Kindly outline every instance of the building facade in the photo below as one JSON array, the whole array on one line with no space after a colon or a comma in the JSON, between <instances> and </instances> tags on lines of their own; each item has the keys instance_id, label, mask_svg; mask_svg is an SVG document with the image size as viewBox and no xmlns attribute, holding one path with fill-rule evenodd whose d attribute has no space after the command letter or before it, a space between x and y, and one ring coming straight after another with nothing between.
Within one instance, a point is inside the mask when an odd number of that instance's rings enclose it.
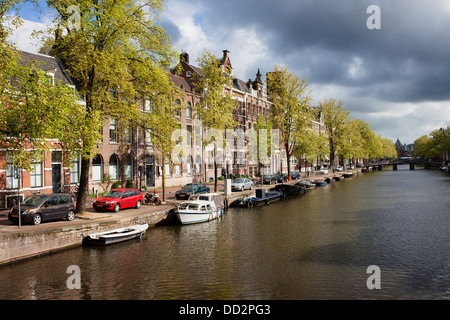
<instances>
[{"instance_id":1,"label":"building facade","mask_svg":"<svg viewBox=\"0 0 450 320\"><path fill-rule=\"evenodd\" d=\"M192 182L207 182L213 179L212 151L202 145L200 137L205 131L195 114L195 106L201 101L202 93L195 89L193 78L203 76L202 70L189 62L189 54L183 52L180 56L179 66L167 74L169 78L182 92L181 98L173 102L183 106L177 116L180 127L188 135L182 146L184 156L182 161L163 164L157 162L149 131L142 128L123 128L114 119L105 119L100 129L102 138L98 146L98 154L91 160L89 180L89 194L95 196L111 186L146 188L161 187L164 164L165 186L180 186ZM223 50L223 55L218 61L220 67L228 70L231 76L229 89L237 105L234 114L236 135L227 150L222 150L222 162L218 168L218 176L227 176L246 175L250 177L287 171L286 159L281 143L271 150L269 162L262 165L251 156L250 148L254 147L249 137L259 118L267 120L270 116L272 103L267 99L266 88L261 78L261 73L258 69L253 80L244 81L234 77L229 50ZM34 193L73 192L77 190L80 171L80 159L73 160L70 167L63 167L63 152L58 147L58 140L48 142L55 147L44 156L45 160L35 166L31 172L22 170L18 175L18 169L11 165L8 150L0 150L0 207L7 208L13 206L18 197L23 199ZM41 63L43 70L56 80L68 85L72 85L70 79L64 72L64 68L57 58L44 55L21 52L21 57L26 61L37 61ZM138 104L142 112L151 112L151 101L142 100ZM299 162L294 157L290 163L292 171L298 169Z\"/></svg>"}]
</instances>

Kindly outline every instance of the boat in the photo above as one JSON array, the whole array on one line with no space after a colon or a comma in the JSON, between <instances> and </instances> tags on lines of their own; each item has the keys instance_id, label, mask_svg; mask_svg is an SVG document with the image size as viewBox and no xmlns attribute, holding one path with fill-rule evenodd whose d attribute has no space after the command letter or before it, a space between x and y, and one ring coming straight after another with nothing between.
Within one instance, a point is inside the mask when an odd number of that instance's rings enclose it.
<instances>
[{"instance_id":1,"label":"boat","mask_svg":"<svg viewBox=\"0 0 450 320\"><path fill-rule=\"evenodd\" d=\"M264 189L256 189L255 192L255 196L249 197L246 202L247 207L251 208L252 207L261 205L265 204L269 204L282 198L282 193L276 190L268 191Z\"/></svg>"},{"instance_id":2,"label":"boat","mask_svg":"<svg viewBox=\"0 0 450 320\"><path fill-rule=\"evenodd\" d=\"M177 215L179 221L183 224L191 224L209 221L217 218L223 215L223 203L220 194L216 193L205 193L203 194L191 195L188 200L183 202L178 206L176 215Z\"/></svg>"},{"instance_id":3,"label":"boat","mask_svg":"<svg viewBox=\"0 0 450 320\"><path fill-rule=\"evenodd\" d=\"M303 187L308 191L309 190L315 189L316 187L315 183L314 183L309 180L302 180L296 183L295 184L295 185Z\"/></svg>"},{"instance_id":4,"label":"boat","mask_svg":"<svg viewBox=\"0 0 450 320\"><path fill-rule=\"evenodd\" d=\"M280 184L271 189L271 191L280 191L283 196L298 195L302 194L306 192L305 187L303 186L292 184Z\"/></svg>"},{"instance_id":5,"label":"boat","mask_svg":"<svg viewBox=\"0 0 450 320\"><path fill-rule=\"evenodd\" d=\"M322 178L318 178L320 179L316 179L313 181L316 185L317 186L323 186L327 184L327 182Z\"/></svg>"},{"instance_id":6,"label":"boat","mask_svg":"<svg viewBox=\"0 0 450 320\"><path fill-rule=\"evenodd\" d=\"M83 236L82 243L84 245L106 245L120 242L140 237L143 235L148 228L148 223L138 224L132 226L116 229L109 231L91 234L87 236Z\"/></svg>"},{"instance_id":7,"label":"boat","mask_svg":"<svg viewBox=\"0 0 450 320\"><path fill-rule=\"evenodd\" d=\"M334 179L337 181L343 180L344 178L344 176L342 175L338 175L334 176Z\"/></svg>"},{"instance_id":8,"label":"boat","mask_svg":"<svg viewBox=\"0 0 450 320\"><path fill-rule=\"evenodd\" d=\"M353 177L354 174L351 172L346 172L342 175L346 178L351 177Z\"/></svg>"}]
</instances>

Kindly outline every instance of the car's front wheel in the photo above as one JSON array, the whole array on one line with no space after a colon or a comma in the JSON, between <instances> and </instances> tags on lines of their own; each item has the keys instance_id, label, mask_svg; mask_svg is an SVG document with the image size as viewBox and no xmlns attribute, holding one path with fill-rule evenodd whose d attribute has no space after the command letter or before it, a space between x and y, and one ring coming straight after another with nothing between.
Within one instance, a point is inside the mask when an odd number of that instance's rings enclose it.
<instances>
[{"instance_id":1,"label":"car's front wheel","mask_svg":"<svg viewBox=\"0 0 450 320\"><path fill-rule=\"evenodd\" d=\"M113 210L115 213L119 212L120 208L120 205L117 203L116 203L113 209Z\"/></svg>"},{"instance_id":2,"label":"car's front wheel","mask_svg":"<svg viewBox=\"0 0 450 320\"><path fill-rule=\"evenodd\" d=\"M42 218L40 214L35 214L34 216L33 214L32 222L34 225L38 225L42 222Z\"/></svg>"}]
</instances>

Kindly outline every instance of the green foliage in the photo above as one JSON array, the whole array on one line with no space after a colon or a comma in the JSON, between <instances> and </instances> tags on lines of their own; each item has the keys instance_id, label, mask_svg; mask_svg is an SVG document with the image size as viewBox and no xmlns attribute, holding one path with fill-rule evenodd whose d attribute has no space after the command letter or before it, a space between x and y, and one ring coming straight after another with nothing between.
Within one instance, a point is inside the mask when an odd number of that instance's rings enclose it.
<instances>
[{"instance_id":1,"label":"green foliage","mask_svg":"<svg viewBox=\"0 0 450 320\"><path fill-rule=\"evenodd\" d=\"M54 36L54 43L49 55L56 55L66 66L67 72L74 81L79 92L86 102L84 112L78 123L80 127L77 141L81 141L81 153L82 159L79 195L77 202L78 211L84 211L88 180L89 164L87 160L97 152L97 146L100 141L100 136L92 133L98 132L98 128L104 119L115 118L125 125L132 124L143 127L152 127L152 140L155 144L162 140L167 141L167 130L172 129L167 123L172 123L171 115L164 112L171 101L172 87L169 82L165 69L173 62L176 56L171 47L170 37L156 22L163 7L163 0L156 0L135 2L130 0L109 0L98 2L87 0L47 0L48 7L57 11L54 28L50 30ZM144 99L152 99L162 110L157 120L154 115L145 118L140 111L140 103ZM80 25L74 25L66 9L75 4L80 11ZM160 146L165 145L161 141Z\"/></svg>"},{"instance_id":2,"label":"green foliage","mask_svg":"<svg viewBox=\"0 0 450 320\"><path fill-rule=\"evenodd\" d=\"M311 100L309 86L309 82L290 72L285 67L275 66L275 70L267 74L267 87L268 99L273 103L271 115L271 121L275 128L279 129L280 133L280 141L285 146L288 164L295 149L298 153L307 152L304 148L305 143L311 138L310 132L310 128L312 121L315 117L314 111L309 104ZM290 166L288 166L288 175L290 171Z\"/></svg>"}]
</instances>

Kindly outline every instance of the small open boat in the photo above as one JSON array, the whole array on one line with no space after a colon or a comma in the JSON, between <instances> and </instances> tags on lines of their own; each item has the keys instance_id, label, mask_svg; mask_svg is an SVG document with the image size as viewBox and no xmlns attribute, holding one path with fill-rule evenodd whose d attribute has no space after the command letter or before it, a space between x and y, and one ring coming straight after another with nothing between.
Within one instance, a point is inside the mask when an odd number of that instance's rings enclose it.
<instances>
[{"instance_id":1,"label":"small open boat","mask_svg":"<svg viewBox=\"0 0 450 320\"><path fill-rule=\"evenodd\" d=\"M315 186L323 186L327 184L328 183L324 180L326 179L320 178L319 179L315 179L313 182L317 185Z\"/></svg>"},{"instance_id":2,"label":"small open boat","mask_svg":"<svg viewBox=\"0 0 450 320\"><path fill-rule=\"evenodd\" d=\"M351 172L346 172L342 175L346 178L351 177L353 177L354 174Z\"/></svg>"},{"instance_id":3,"label":"small open boat","mask_svg":"<svg viewBox=\"0 0 450 320\"><path fill-rule=\"evenodd\" d=\"M121 228L109 231L91 234L87 236L83 236L82 245L106 245L124 241L140 237L144 234L148 227L147 223L142 224L137 224L129 227Z\"/></svg>"},{"instance_id":4,"label":"small open boat","mask_svg":"<svg viewBox=\"0 0 450 320\"><path fill-rule=\"evenodd\" d=\"M265 204L269 204L272 202L280 200L282 196L281 192L275 190L271 191L267 191L264 189L256 189L255 192L255 196L253 197L249 197L246 203L248 208L252 208L251 207Z\"/></svg>"},{"instance_id":5,"label":"small open boat","mask_svg":"<svg viewBox=\"0 0 450 320\"><path fill-rule=\"evenodd\" d=\"M333 177L335 178L334 179L337 181L343 180L344 179L343 175L337 175Z\"/></svg>"},{"instance_id":6,"label":"small open boat","mask_svg":"<svg viewBox=\"0 0 450 320\"><path fill-rule=\"evenodd\" d=\"M294 196L302 194L306 192L306 187L298 185L292 184L279 184L270 190L280 191L283 196Z\"/></svg>"},{"instance_id":7,"label":"small open boat","mask_svg":"<svg viewBox=\"0 0 450 320\"><path fill-rule=\"evenodd\" d=\"M297 186L304 187L307 191L310 190L315 189L316 187L315 183L314 183L309 180L302 180L294 184Z\"/></svg>"}]
</instances>

